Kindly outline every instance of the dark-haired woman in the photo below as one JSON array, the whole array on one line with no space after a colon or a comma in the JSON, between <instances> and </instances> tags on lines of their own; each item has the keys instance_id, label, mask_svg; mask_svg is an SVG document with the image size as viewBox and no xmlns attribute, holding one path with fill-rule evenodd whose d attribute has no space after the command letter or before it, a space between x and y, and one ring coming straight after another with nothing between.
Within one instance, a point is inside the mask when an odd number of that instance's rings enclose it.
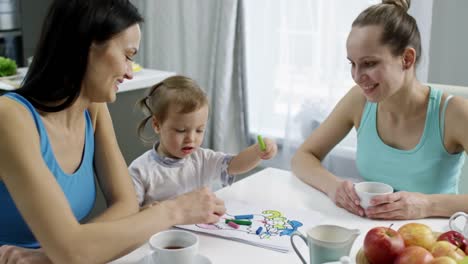
<instances>
[{"instance_id":1,"label":"dark-haired woman","mask_svg":"<svg viewBox=\"0 0 468 264\"><path fill-rule=\"evenodd\" d=\"M138 50L140 41L140 24L143 20L135 7L127 0L54 0L47 15L38 47L22 88L0 97L0 144L1 148L0 173L0 263L104 263L122 256L143 243L154 233L177 224L204 223L214 222L225 212L223 202L207 189L201 189L168 201L162 202L139 212L135 193L123 158L118 147L106 103L114 101L120 83L133 77L131 63ZM79 223L93 208L95 197L94 173L96 174L109 206L103 213L88 223Z\"/></svg>"}]
</instances>

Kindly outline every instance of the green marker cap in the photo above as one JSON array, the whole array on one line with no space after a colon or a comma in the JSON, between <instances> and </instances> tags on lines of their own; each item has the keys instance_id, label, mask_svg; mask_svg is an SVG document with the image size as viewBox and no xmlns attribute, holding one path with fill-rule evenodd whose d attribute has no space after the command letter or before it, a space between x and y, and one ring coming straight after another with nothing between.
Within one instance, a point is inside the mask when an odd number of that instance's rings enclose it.
<instances>
[{"instance_id":1,"label":"green marker cap","mask_svg":"<svg viewBox=\"0 0 468 264\"><path fill-rule=\"evenodd\" d=\"M261 151L265 151L266 150L266 146L261 135L258 135L257 137L258 141Z\"/></svg>"},{"instance_id":2,"label":"green marker cap","mask_svg":"<svg viewBox=\"0 0 468 264\"><path fill-rule=\"evenodd\" d=\"M250 225L248 226L252 225L252 222L251 221L243 220L230 219L226 219L225 222L226 223L233 222L239 225Z\"/></svg>"}]
</instances>

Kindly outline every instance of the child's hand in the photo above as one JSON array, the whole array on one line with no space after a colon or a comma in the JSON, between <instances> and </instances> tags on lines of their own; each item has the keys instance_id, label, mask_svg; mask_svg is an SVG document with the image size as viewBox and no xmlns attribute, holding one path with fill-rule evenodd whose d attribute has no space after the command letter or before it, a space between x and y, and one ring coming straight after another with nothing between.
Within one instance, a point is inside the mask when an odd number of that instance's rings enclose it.
<instances>
[{"instance_id":1,"label":"child's hand","mask_svg":"<svg viewBox=\"0 0 468 264\"><path fill-rule=\"evenodd\" d=\"M273 158L276 155L277 151L277 145L275 141L271 139L267 138L263 138L263 140L265 144L265 151L262 151L260 146L261 145L257 144L257 150L258 155L261 159L266 160Z\"/></svg>"}]
</instances>

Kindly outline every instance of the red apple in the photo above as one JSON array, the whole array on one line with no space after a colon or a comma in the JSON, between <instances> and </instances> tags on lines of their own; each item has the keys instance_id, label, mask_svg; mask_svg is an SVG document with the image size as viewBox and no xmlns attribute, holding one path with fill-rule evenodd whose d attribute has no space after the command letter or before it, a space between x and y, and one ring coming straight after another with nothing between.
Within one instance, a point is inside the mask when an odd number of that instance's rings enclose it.
<instances>
[{"instance_id":1,"label":"red apple","mask_svg":"<svg viewBox=\"0 0 468 264\"><path fill-rule=\"evenodd\" d=\"M398 231L404 239L406 246L420 246L428 250L431 250L432 246L436 240L430 227L424 224L418 223L409 223L399 227Z\"/></svg>"},{"instance_id":2,"label":"red apple","mask_svg":"<svg viewBox=\"0 0 468 264\"><path fill-rule=\"evenodd\" d=\"M457 261L457 262L462 260L466 255L465 254L461 249L447 241L437 241L433 246L431 250L431 254L432 253L434 257L447 256Z\"/></svg>"},{"instance_id":3,"label":"red apple","mask_svg":"<svg viewBox=\"0 0 468 264\"><path fill-rule=\"evenodd\" d=\"M468 243L464 236L460 233L452 230L453 231L448 231L442 234L438 237L437 241L447 241L456 246L462 250L465 250L466 246Z\"/></svg>"},{"instance_id":4,"label":"red apple","mask_svg":"<svg viewBox=\"0 0 468 264\"><path fill-rule=\"evenodd\" d=\"M449 257L445 256L441 256L443 257L438 257L433 259L429 264L457 264L457 262L453 259Z\"/></svg>"},{"instance_id":5,"label":"red apple","mask_svg":"<svg viewBox=\"0 0 468 264\"><path fill-rule=\"evenodd\" d=\"M375 227L367 232L364 241L364 247L363 245L364 254L370 263L381 264L392 264L396 257L402 252L405 247L404 241L400 234L396 230L386 227Z\"/></svg>"},{"instance_id":6,"label":"red apple","mask_svg":"<svg viewBox=\"0 0 468 264\"><path fill-rule=\"evenodd\" d=\"M419 246L409 246L404 249L398 256L395 261L394 264L427 264L431 262L434 258L430 252L424 248Z\"/></svg>"}]
</instances>

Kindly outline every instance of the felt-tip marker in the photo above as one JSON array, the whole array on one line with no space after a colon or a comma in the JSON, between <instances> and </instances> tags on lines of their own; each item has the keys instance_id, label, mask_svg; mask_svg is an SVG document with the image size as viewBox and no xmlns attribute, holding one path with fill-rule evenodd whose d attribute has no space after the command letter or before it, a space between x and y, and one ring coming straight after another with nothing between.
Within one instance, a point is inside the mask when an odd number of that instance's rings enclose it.
<instances>
[{"instance_id":1,"label":"felt-tip marker","mask_svg":"<svg viewBox=\"0 0 468 264\"><path fill-rule=\"evenodd\" d=\"M239 225L231 221L227 222L228 225L235 229L238 229L239 227Z\"/></svg>"},{"instance_id":2,"label":"felt-tip marker","mask_svg":"<svg viewBox=\"0 0 468 264\"><path fill-rule=\"evenodd\" d=\"M251 225L252 223L251 221L245 220L228 219L227 219L225 221L226 224L230 222L233 222L239 225Z\"/></svg>"},{"instance_id":3,"label":"felt-tip marker","mask_svg":"<svg viewBox=\"0 0 468 264\"><path fill-rule=\"evenodd\" d=\"M261 135L258 135L257 137L258 141L261 151L265 151L266 150L266 146Z\"/></svg>"},{"instance_id":4,"label":"felt-tip marker","mask_svg":"<svg viewBox=\"0 0 468 264\"><path fill-rule=\"evenodd\" d=\"M251 214L246 214L248 215L237 215L233 217L236 219L252 219L255 217Z\"/></svg>"},{"instance_id":5,"label":"felt-tip marker","mask_svg":"<svg viewBox=\"0 0 468 264\"><path fill-rule=\"evenodd\" d=\"M262 227L258 227L258 228L255 233L257 234L255 235L259 235L262 231L263 228Z\"/></svg>"}]
</instances>

